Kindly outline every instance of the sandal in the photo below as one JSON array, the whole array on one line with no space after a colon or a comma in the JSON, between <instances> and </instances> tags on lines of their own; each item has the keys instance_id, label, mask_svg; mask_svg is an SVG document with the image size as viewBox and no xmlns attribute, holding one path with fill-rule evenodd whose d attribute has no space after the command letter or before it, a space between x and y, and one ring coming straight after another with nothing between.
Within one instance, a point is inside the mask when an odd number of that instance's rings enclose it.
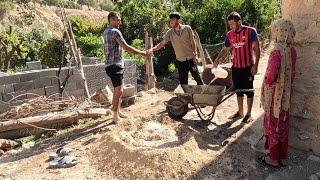
<instances>
[{"instance_id":1,"label":"sandal","mask_svg":"<svg viewBox=\"0 0 320 180\"><path fill-rule=\"evenodd\" d=\"M242 121L242 123L246 123L250 122L251 118L251 115L247 115L249 114L245 115L245 116Z\"/></svg>"},{"instance_id":2,"label":"sandal","mask_svg":"<svg viewBox=\"0 0 320 180\"><path fill-rule=\"evenodd\" d=\"M62 157L62 158L58 160L54 160L49 162L49 167L47 168L68 168L76 165L77 164L77 160L74 158L70 156L66 156Z\"/></svg>"},{"instance_id":3,"label":"sandal","mask_svg":"<svg viewBox=\"0 0 320 180\"><path fill-rule=\"evenodd\" d=\"M52 160L53 160L58 157L61 157L67 155L75 150L72 150L74 149L62 147L58 149L54 152L49 155L49 159Z\"/></svg>"},{"instance_id":4,"label":"sandal","mask_svg":"<svg viewBox=\"0 0 320 180\"><path fill-rule=\"evenodd\" d=\"M267 163L266 158L267 157L269 156L261 156L257 158L259 159L258 160L262 165L275 168L280 167L277 165L275 165Z\"/></svg>"},{"instance_id":5,"label":"sandal","mask_svg":"<svg viewBox=\"0 0 320 180\"><path fill-rule=\"evenodd\" d=\"M237 120L243 117L242 114L241 116L239 112L236 112L234 115L229 117L228 119Z\"/></svg>"}]
</instances>

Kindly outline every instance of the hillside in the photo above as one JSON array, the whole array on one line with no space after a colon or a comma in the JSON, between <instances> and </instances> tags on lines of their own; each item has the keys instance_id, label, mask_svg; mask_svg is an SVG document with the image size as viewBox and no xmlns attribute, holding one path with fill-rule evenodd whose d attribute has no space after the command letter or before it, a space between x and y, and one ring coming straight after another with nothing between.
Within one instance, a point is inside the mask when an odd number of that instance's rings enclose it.
<instances>
[{"instance_id":1,"label":"hillside","mask_svg":"<svg viewBox=\"0 0 320 180\"><path fill-rule=\"evenodd\" d=\"M35 4L30 8L29 6L21 6L14 4L12 8L5 13L0 23L0 33L7 29L11 26L17 26L21 28L27 29L31 29L32 27L41 26L48 30L49 34L57 36L61 36L63 31L63 27L59 16L60 12L58 7ZM93 22L101 22L106 20L107 11L90 9L84 7L82 10L76 9L66 9L67 16L78 16Z\"/></svg>"}]
</instances>

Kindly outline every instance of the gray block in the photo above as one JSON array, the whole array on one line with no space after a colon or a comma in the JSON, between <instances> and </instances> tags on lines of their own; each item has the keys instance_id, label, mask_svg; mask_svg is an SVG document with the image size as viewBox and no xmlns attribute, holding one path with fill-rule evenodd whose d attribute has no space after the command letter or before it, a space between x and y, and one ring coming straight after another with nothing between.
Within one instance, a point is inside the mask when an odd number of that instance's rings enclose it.
<instances>
[{"instance_id":1,"label":"gray block","mask_svg":"<svg viewBox=\"0 0 320 180\"><path fill-rule=\"evenodd\" d=\"M11 75L7 76L4 76L0 77L0 85L9 84L17 83L20 82L20 75Z\"/></svg>"},{"instance_id":2,"label":"gray block","mask_svg":"<svg viewBox=\"0 0 320 180\"><path fill-rule=\"evenodd\" d=\"M24 90L30 90L35 88L34 83L34 81L27 81L29 82L25 82L17 83L13 85L15 93L16 92Z\"/></svg>"},{"instance_id":3,"label":"gray block","mask_svg":"<svg viewBox=\"0 0 320 180\"><path fill-rule=\"evenodd\" d=\"M0 93L4 93L5 87L5 85L0 85Z\"/></svg>"},{"instance_id":4,"label":"gray block","mask_svg":"<svg viewBox=\"0 0 320 180\"><path fill-rule=\"evenodd\" d=\"M51 78L51 82L52 86L59 86L59 81L57 77L53 77L55 78Z\"/></svg>"},{"instance_id":5,"label":"gray block","mask_svg":"<svg viewBox=\"0 0 320 180\"><path fill-rule=\"evenodd\" d=\"M106 66L103 62L103 64L99 64L98 66L100 70L98 71L103 72L105 73L106 71L105 70Z\"/></svg>"},{"instance_id":6,"label":"gray block","mask_svg":"<svg viewBox=\"0 0 320 180\"><path fill-rule=\"evenodd\" d=\"M42 66L40 61L33 61L29 62L26 62L26 64L29 70L38 70L42 69Z\"/></svg>"},{"instance_id":7,"label":"gray block","mask_svg":"<svg viewBox=\"0 0 320 180\"><path fill-rule=\"evenodd\" d=\"M126 84L124 87L122 96L123 98L130 97L134 96L135 94L135 87L134 86L130 84Z\"/></svg>"},{"instance_id":8,"label":"gray block","mask_svg":"<svg viewBox=\"0 0 320 180\"><path fill-rule=\"evenodd\" d=\"M44 69L40 71L39 74L40 78L43 77L57 77L57 70L55 69Z\"/></svg>"},{"instance_id":9,"label":"gray block","mask_svg":"<svg viewBox=\"0 0 320 180\"><path fill-rule=\"evenodd\" d=\"M47 96L48 96L59 93L59 88L55 86L48 86L44 88L45 94Z\"/></svg>"},{"instance_id":10,"label":"gray block","mask_svg":"<svg viewBox=\"0 0 320 180\"><path fill-rule=\"evenodd\" d=\"M65 90L63 91L62 96L65 97L69 96L80 97L84 97L85 95L85 90L83 89L79 89L77 90L69 91Z\"/></svg>"},{"instance_id":11,"label":"gray block","mask_svg":"<svg viewBox=\"0 0 320 180\"><path fill-rule=\"evenodd\" d=\"M39 88L31 90L28 90L27 93L33 93L31 94L27 94L27 99L38 97L39 96L35 96L38 95L42 96L46 95L45 94L44 86L43 88ZM31 95L33 94L37 94L35 95Z\"/></svg>"},{"instance_id":12,"label":"gray block","mask_svg":"<svg viewBox=\"0 0 320 180\"><path fill-rule=\"evenodd\" d=\"M42 78L36 79L34 82L34 88L42 88L46 86L52 86L52 78L50 77L44 77Z\"/></svg>"},{"instance_id":13,"label":"gray block","mask_svg":"<svg viewBox=\"0 0 320 180\"><path fill-rule=\"evenodd\" d=\"M0 114L4 113L10 110L10 108L9 104L6 103L0 100Z\"/></svg>"},{"instance_id":14,"label":"gray block","mask_svg":"<svg viewBox=\"0 0 320 180\"><path fill-rule=\"evenodd\" d=\"M8 85L4 85L4 93L3 91L4 94L14 92L14 88L13 84L6 84Z\"/></svg>"},{"instance_id":15,"label":"gray block","mask_svg":"<svg viewBox=\"0 0 320 180\"><path fill-rule=\"evenodd\" d=\"M8 101L13 99L14 98L15 98L17 99L14 100L20 100L27 99L27 96L24 94L27 92L25 91L21 91L17 92L14 92L6 94L3 94L3 100L7 102ZM22 95L23 93L24 95ZM21 95L23 96L20 96ZM17 98L16 97L19 97Z\"/></svg>"},{"instance_id":16,"label":"gray block","mask_svg":"<svg viewBox=\"0 0 320 180\"><path fill-rule=\"evenodd\" d=\"M20 75L20 82L25 82L35 80L39 78L40 78L39 73L40 72L26 72L21 74Z\"/></svg>"},{"instance_id":17,"label":"gray block","mask_svg":"<svg viewBox=\"0 0 320 180\"><path fill-rule=\"evenodd\" d=\"M64 90L70 91L77 90L77 86L76 82L69 81L64 88Z\"/></svg>"}]
</instances>

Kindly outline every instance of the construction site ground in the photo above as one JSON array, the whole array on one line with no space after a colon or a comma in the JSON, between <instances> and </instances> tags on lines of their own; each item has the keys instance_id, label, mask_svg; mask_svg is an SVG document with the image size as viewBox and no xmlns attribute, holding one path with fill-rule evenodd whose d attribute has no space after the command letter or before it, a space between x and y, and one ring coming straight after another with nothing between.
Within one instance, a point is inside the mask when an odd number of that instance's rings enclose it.
<instances>
[{"instance_id":1,"label":"construction site ground","mask_svg":"<svg viewBox=\"0 0 320 180\"><path fill-rule=\"evenodd\" d=\"M34 141L24 144L22 149L10 151L11 155L6 155L0 158L0 179L90 179L231 179L283 179L298 180L312 178L317 178L316 173L320 173L320 160L310 152L301 151L290 148L289 157L289 166L284 168L272 168L261 165L257 160L258 156L263 154L264 140L260 141L256 147L253 147L263 133L262 121L264 115L259 103L260 89L267 61L267 55L262 58L259 68L259 73L255 78L255 98L251 121L244 125L241 120L235 121L228 120L229 116L236 112L237 108L235 95L217 108L214 119L218 126L210 125L208 129L197 125L199 118L194 110L190 111L181 121L175 121L169 118L163 103L175 95L172 90L178 85L176 80L165 79L158 83L158 92L142 92L142 97L137 97L135 104L122 110L130 117L123 120L117 125L111 124L111 115L94 120L88 119L83 120L76 126L62 130L50 136L50 133ZM48 155L60 147L71 147L77 151L71 153L79 163L74 167L62 169L48 169ZM206 107L205 111L210 111L210 107Z\"/></svg>"}]
</instances>

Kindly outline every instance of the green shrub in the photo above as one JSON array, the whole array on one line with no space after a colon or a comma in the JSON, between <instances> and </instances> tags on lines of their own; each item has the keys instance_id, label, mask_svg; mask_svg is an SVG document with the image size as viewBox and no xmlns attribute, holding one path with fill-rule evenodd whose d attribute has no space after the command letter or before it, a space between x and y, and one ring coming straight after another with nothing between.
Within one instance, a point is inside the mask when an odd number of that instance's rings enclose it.
<instances>
[{"instance_id":1,"label":"green shrub","mask_svg":"<svg viewBox=\"0 0 320 180\"><path fill-rule=\"evenodd\" d=\"M91 22L85 19L75 16L70 16L69 19L71 23L73 30L73 31L76 36L85 36L89 34L92 34L97 36L101 36L103 33L107 26L107 22L106 21L99 24L97 23Z\"/></svg>"},{"instance_id":2,"label":"green shrub","mask_svg":"<svg viewBox=\"0 0 320 180\"><path fill-rule=\"evenodd\" d=\"M68 58L68 47L67 47L64 39L52 38L50 38L43 43L39 51L40 51L40 54L39 54L41 62L44 67L49 68L59 67L61 61L62 63L62 65L65 66L67 62Z\"/></svg>"},{"instance_id":3,"label":"green shrub","mask_svg":"<svg viewBox=\"0 0 320 180\"><path fill-rule=\"evenodd\" d=\"M80 36L76 37L76 41L81 50L81 54L88 57L102 57L104 53L103 50L103 46L101 36L97 36L90 34L86 35L88 36Z\"/></svg>"},{"instance_id":4,"label":"green shrub","mask_svg":"<svg viewBox=\"0 0 320 180\"><path fill-rule=\"evenodd\" d=\"M59 5L61 1L59 0L44 0L43 3L50 6L55 6Z\"/></svg>"},{"instance_id":5,"label":"green shrub","mask_svg":"<svg viewBox=\"0 0 320 180\"><path fill-rule=\"evenodd\" d=\"M99 4L99 5L102 10L108 11L112 11L117 7L110 1L106 1Z\"/></svg>"},{"instance_id":6,"label":"green shrub","mask_svg":"<svg viewBox=\"0 0 320 180\"><path fill-rule=\"evenodd\" d=\"M81 9L81 5L78 4L78 3L71 1L64 1L63 4L65 8L72 9Z\"/></svg>"},{"instance_id":7,"label":"green shrub","mask_svg":"<svg viewBox=\"0 0 320 180\"><path fill-rule=\"evenodd\" d=\"M168 66L168 70L171 74L172 73L176 70L175 64L174 63L170 63Z\"/></svg>"}]
</instances>

